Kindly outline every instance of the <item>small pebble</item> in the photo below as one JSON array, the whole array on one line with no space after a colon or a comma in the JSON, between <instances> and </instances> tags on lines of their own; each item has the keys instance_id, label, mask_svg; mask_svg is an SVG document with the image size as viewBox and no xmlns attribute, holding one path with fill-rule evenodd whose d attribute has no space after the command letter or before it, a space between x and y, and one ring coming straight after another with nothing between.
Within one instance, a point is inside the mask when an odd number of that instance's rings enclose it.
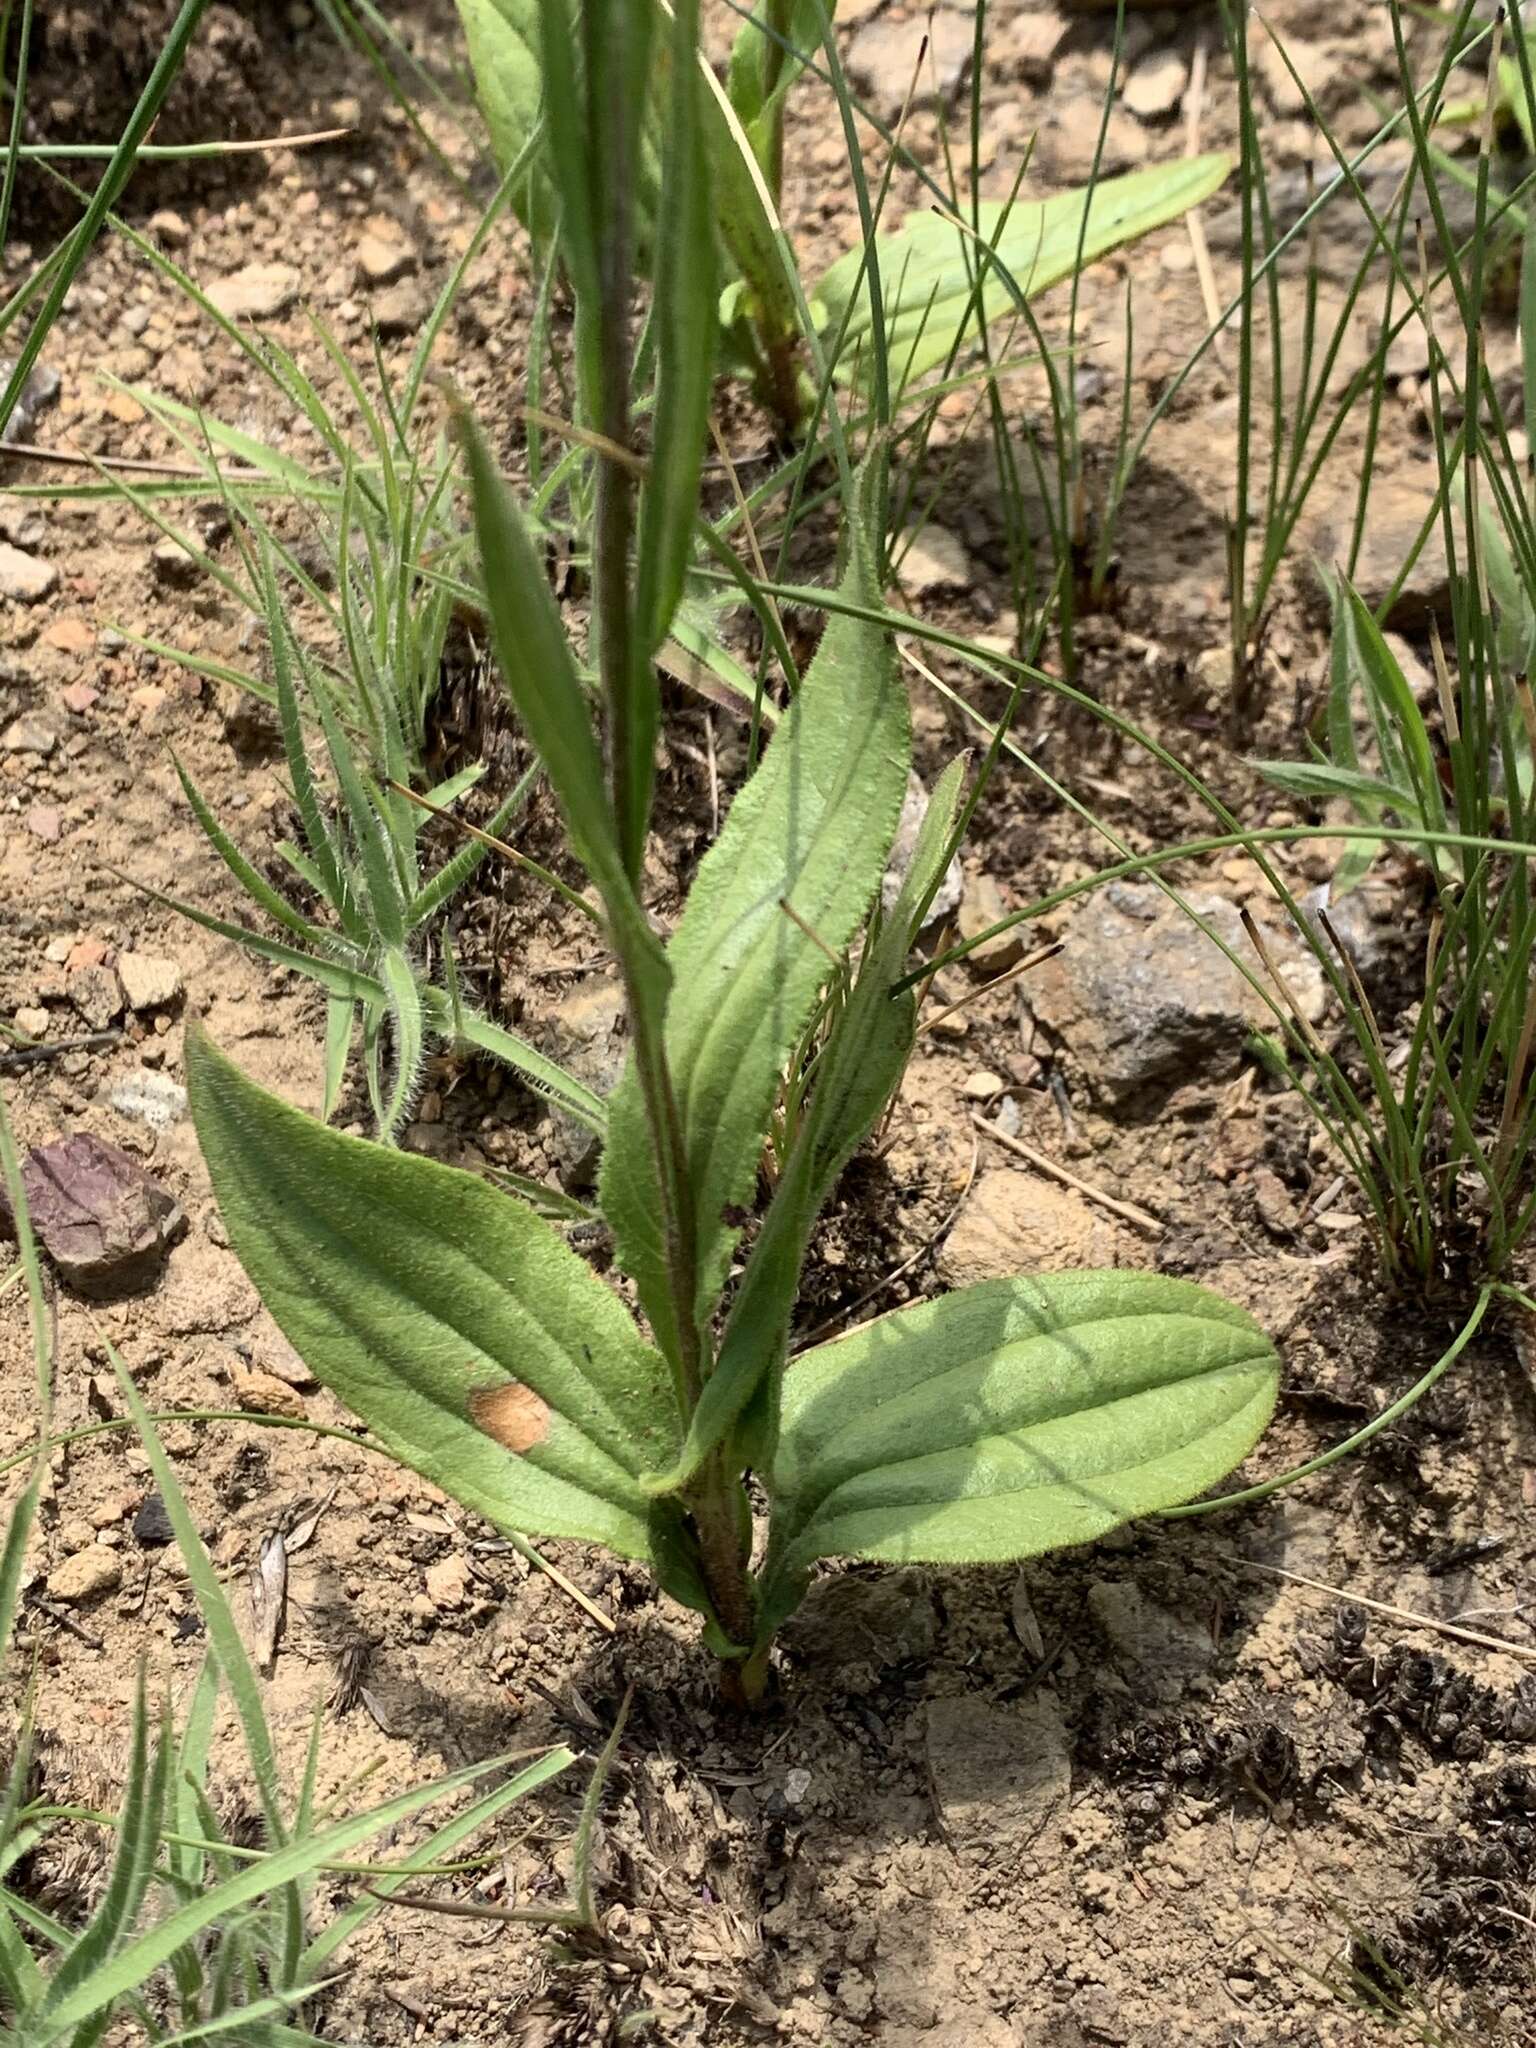
<instances>
[{"instance_id":1,"label":"small pebble","mask_svg":"<svg viewBox=\"0 0 1536 2048\"><path fill-rule=\"evenodd\" d=\"M47 597L58 587L59 571L55 564L30 555L8 543L0 542L0 596L18 603L32 604Z\"/></svg>"},{"instance_id":2,"label":"small pebble","mask_svg":"<svg viewBox=\"0 0 1536 2048\"><path fill-rule=\"evenodd\" d=\"M246 1412L303 1420L307 1412L303 1400L296 1390L260 1368L237 1368L231 1375L236 1404Z\"/></svg>"},{"instance_id":3,"label":"small pebble","mask_svg":"<svg viewBox=\"0 0 1536 2048\"><path fill-rule=\"evenodd\" d=\"M93 1543L89 1548L78 1551L68 1557L47 1576L46 1587L50 1597L66 1606L86 1605L113 1591L122 1581L122 1562L112 1550Z\"/></svg>"},{"instance_id":4,"label":"small pebble","mask_svg":"<svg viewBox=\"0 0 1536 2048\"><path fill-rule=\"evenodd\" d=\"M1004 1077L990 1070L978 1070L967 1077L963 1085L963 1093L967 1099L987 1102L1006 1091L1008 1084Z\"/></svg>"},{"instance_id":5,"label":"small pebble","mask_svg":"<svg viewBox=\"0 0 1536 2048\"><path fill-rule=\"evenodd\" d=\"M424 1577L428 1595L435 1606L442 1609L455 1610L463 1606L473 1583L471 1571L465 1558L455 1553L427 1567Z\"/></svg>"},{"instance_id":6,"label":"small pebble","mask_svg":"<svg viewBox=\"0 0 1536 2048\"><path fill-rule=\"evenodd\" d=\"M180 967L174 960L166 957L128 951L117 962L117 973L130 1006L137 1012L167 1007L181 995L183 985Z\"/></svg>"},{"instance_id":7,"label":"small pebble","mask_svg":"<svg viewBox=\"0 0 1536 2048\"><path fill-rule=\"evenodd\" d=\"M154 1130L166 1130L185 1115L187 1110L186 1090L168 1076L141 1067L129 1074L112 1088L109 1095L110 1106L120 1114L144 1123Z\"/></svg>"}]
</instances>

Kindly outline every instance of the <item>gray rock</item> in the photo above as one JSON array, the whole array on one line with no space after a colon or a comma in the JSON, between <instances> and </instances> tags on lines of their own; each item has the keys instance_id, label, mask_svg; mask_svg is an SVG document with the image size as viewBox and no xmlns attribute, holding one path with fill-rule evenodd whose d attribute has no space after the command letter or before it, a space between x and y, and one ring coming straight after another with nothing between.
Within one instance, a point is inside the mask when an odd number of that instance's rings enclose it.
<instances>
[{"instance_id":1,"label":"gray rock","mask_svg":"<svg viewBox=\"0 0 1536 2048\"><path fill-rule=\"evenodd\" d=\"M182 216L170 209L162 209L151 215L147 223L148 231L157 236L164 246L173 248L184 246L190 238L191 232L190 226Z\"/></svg>"},{"instance_id":2,"label":"gray rock","mask_svg":"<svg viewBox=\"0 0 1536 2048\"><path fill-rule=\"evenodd\" d=\"M1188 67L1182 56L1172 50L1149 55L1133 68L1126 80L1122 96L1125 107L1139 118L1145 120L1161 119L1176 112L1188 83Z\"/></svg>"},{"instance_id":3,"label":"gray rock","mask_svg":"<svg viewBox=\"0 0 1536 2048\"><path fill-rule=\"evenodd\" d=\"M166 537L155 544L151 552L151 567L156 581L169 588L182 589L189 588L197 582L201 573L201 566L176 540Z\"/></svg>"},{"instance_id":4,"label":"gray rock","mask_svg":"<svg viewBox=\"0 0 1536 2048\"><path fill-rule=\"evenodd\" d=\"M1007 915L1007 907L997 884L989 875L981 874L967 879L960 909L959 926L962 938L968 941L989 930ZM985 942L967 957L966 963L970 971L979 978L989 978L1005 972L1023 958L1025 949L1025 926L1015 925Z\"/></svg>"},{"instance_id":5,"label":"gray rock","mask_svg":"<svg viewBox=\"0 0 1536 2048\"><path fill-rule=\"evenodd\" d=\"M419 279L408 277L379 293L372 301L370 307L371 316L381 336L402 336L416 333L430 317L434 302L433 295Z\"/></svg>"},{"instance_id":6,"label":"gray rock","mask_svg":"<svg viewBox=\"0 0 1536 2048\"><path fill-rule=\"evenodd\" d=\"M917 530L910 529L902 536L895 553L898 579L904 591L917 598L931 597L942 591L969 589L974 579L972 563L962 542L948 530L931 523Z\"/></svg>"},{"instance_id":7,"label":"gray rock","mask_svg":"<svg viewBox=\"0 0 1536 2048\"><path fill-rule=\"evenodd\" d=\"M1098 1581L1088 1588L1087 1605L1126 1683L1140 1696L1171 1703L1181 1698L1192 1683L1208 1672L1215 1652L1209 1630L1187 1621L1148 1600L1134 1583L1119 1581Z\"/></svg>"},{"instance_id":8,"label":"gray rock","mask_svg":"<svg viewBox=\"0 0 1536 2048\"><path fill-rule=\"evenodd\" d=\"M997 30L989 34L988 62L1003 67L1014 66L1026 82L1039 87L1050 82L1056 54L1068 31L1068 24L1054 7L1038 6L1027 11L1021 11L999 24Z\"/></svg>"},{"instance_id":9,"label":"gray rock","mask_svg":"<svg viewBox=\"0 0 1536 2048\"><path fill-rule=\"evenodd\" d=\"M1433 500L1433 484L1426 478L1422 488L1397 478L1373 484L1365 532L1353 579L1359 595L1373 613L1385 604L1416 542ZM1437 519L1384 621L1399 630L1423 626L1432 618L1449 620L1452 602L1442 526ZM1318 543L1317 558L1332 567L1346 557L1353 506L1351 502ZM1453 511L1453 529L1457 536L1458 559L1464 563L1460 511Z\"/></svg>"},{"instance_id":10,"label":"gray rock","mask_svg":"<svg viewBox=\"0 0 1536 2048\"><path fill-rule=\"evenodd\" d=\"M100 964L80 968L68 977L67 992L72 1006L90 1031L104 1031L115 1021L123 1010L123 994L111 969Z\"/></svg>"},{"instance_id":11,"label":"gray rock","mask_svg":"<svg viewBox=\"0 0 1536 2048\"><path fill-rule=\"evenodd\" d=\"M186 1227L186 1218L174 1198L126 1153L89 1133L79 1132L30 1152L21 1171L33 1230L66 1285L78 1293L99 1297L138 1288L154 1277L172 1244ZM14 1219L0 1191L0 1234L14 1236Z\"/></svg>"},{"instance_id":12,"label":"gray rock","mask_svg":"<svg viewBox=\"0 0 1536 2048\"><path fill-rule=\"evenodd\" d=\"M1277 114L1289 118L1305 113L1306 99L1292 72L1292 67L1315 102L1334 74L1334 54L1321 45L1287 32L1282 38L1284 51L1266 34L1257 40L1254 50L1257 70L1270 105Z\"/></svg>"},{"instance_id":13,"label":"gray rock","mask_svg":"<svg viewBox=\"0 0 1536 2048\"><path fill-rule=\"evenodd\" d=\"M929 804L929 795L916 773L909 773L908 787L885 875L882 880L882 906L887 915L893 910L915 855L919 833ZM940 882L926 921L930 927L952 916L960 903L965 883L958 854L951 862Z\"/></svg>"},{"instance_id":14,"label":"gray rock","mask_svg":"<svg viewBox=\"0 0 1536 2048\"><path fill-rule=\"evenodd\" d=\"M957 1855L968 1865L1013 1870L1020 1856L1033 1849L1042 1859L1051 1853L1047 1836L1056 1832L1067 1808L1071 1789L1070 1740L1055 1696L1043 1691L1021 1705L998 1705L972 1694L930 1701L926 1717L926 1748L936 1796Z\"/></svg>"},{"instance_id":15,"label":"gray rock","mask_svg":"<svg viewBox=\"0 0 1536 2048\"><path fill-rule=\"evenodd\" d=\"M883 116L898 114L915 82L913 105L931 105L935 99L947 99L959 87L973 51L974 31L971 16L953 8L941 8L930 14L916 15L904 21L876 20L861 28L850 42L845 57L847 72L855 86ZM919 71L917 62L925 31L930 39Z\"/></svg>"},{"instance_id":16,"label":"gray rock","mask_svg":"<svg viewBox=\"0 0 1536 2048\"><path fill-rule=\"evenodd\" d=\"M1146 129L1119 105L1112 108L1108 123L1104 124L1101 100L1091 94L1056 99L1042 133L1055 173L1078 180L1088 177L1097 155L1101 175L1136 167L1147 159L1150 145ZM1138 356L1142 350L1138 333Z\"/></svg>"},{"instance_id":17,"label":"gray rock","mask_svg":"<svg viewBox=\"0 0 1536 2048\"><path fill-rule=\"evenodd\" d=\"M56 402L61 388L60 374L50 366L39 363L34 366L24 383L16 405L0 437L0 442L8 444L30 440L41 414ZM15 358L0 357L0 391L5 388L15 368Z\"/></svg>"},{"instance_id":18,"label":"gray rock","mask_svg":"<svg viewBox=\"0 0 1536 2048\"><path fill-rule=\"evenodd\" d=\"M68 1557L47 1576L46 1589L51 1598L66 1606L86 1606L120 1585L123 1572L122 1562L115 1551L105 1546L94 1543Z\"/></svg>"},{"instance_id":19,"label":"gray rock","mask_svg":"<svg viewBox=\"0 0 1536 2048\"><path fill-rule=\"evenodd\" d=\"M47 528L41 515L34 506L25 503L0 506L0 538L30 553L36 550L46 538Z\"/></svg>"},{"instance_id":20,"label":"gray rock","mask_svg":"<svg viewBox=\"0 0 1536 2048\"><path fill-rule=\"evenodd\" d=\"M1400 956L1407 931L1401 892L1388 884L1368 879L1335 900L1326 884L1308 891L1300 900L1301 913L1314 923L1321 942L1331 951L1331 943L1317 916L1320 911L1326 913L1329 925L1368 988Z\"/></svg>"},{"instance_id":21,"label":"gray rock","mask_svg":"<svg viewBox=\"0 0 1536 2048\"><path fill-rule=\"evenodd\" d=\"M417 265L417 254L408 241L376 233L369 233L360 240L357 250L357 259L360 275L366 284L376 286L391 284L415 269Z\"/></svg>"},{"instance_id":22,"label":"gray rock","mask_svg":"<svg viewBox=\"0 0 1536 2048\"><path fill-rule=\"evenodd\" d=\"M165 1074L148 1068L139 1068L112 1087L108 1099L111 1107L121 1115L140 1122L157 1131L167 1130L187 1113L187 1097L185 1089Z\"/></svg>"},{"instance_id":23,"label":"gray rock","mask_svg":"<svg viewBox=\"0 0 1536 2048\"><path fill-rule=\"evenodd\" d=\"M0 736L0 749L8 753L30 754L45 759L54 751L60 736L59 728L55 721L44 713L23 714L14 720Z\"/></svg>"},{"instance_id":24,"label":"gray rock","mask_svg":"<svg viewBox=\"0 0 1536 2048\"><path fill-rule=\"evenodd\" d=\"M1115 1110L1127 1110L1143 1093L1192 1083L1225 1081L1236 1074L1245 1040L1255 1025L1273 1026L1272 1012L1210 939L1153 885L1114 882L1089 900L1066 930L1061 950L1026 977L1021 1000L1036 1024L1069 1048L1090 1086ZM1246 938L1238 913L1227 899L1202 891L1185 891L1185 899L1263 982L1266 973ZM1299 943L1272 937L1269 943L1278 968L1295 968L1301 957Z\"/></svg>"}]
</instances>

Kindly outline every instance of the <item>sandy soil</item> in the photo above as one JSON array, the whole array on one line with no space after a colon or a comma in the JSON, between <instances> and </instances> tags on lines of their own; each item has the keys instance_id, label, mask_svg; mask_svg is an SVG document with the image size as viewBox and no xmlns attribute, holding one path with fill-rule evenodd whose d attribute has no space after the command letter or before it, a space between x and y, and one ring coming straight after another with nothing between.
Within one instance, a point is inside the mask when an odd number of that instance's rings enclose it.
<instances>
[{"instance_id":1,"label":"sandy soil","mask_svg":"<svg viewBox=\"0 0 1536 2048\"><path fill-rule=\"evenodd\" d=\"M595 1752L629 1683L636 1699L605 1800L599 1879L613 1953L563 1964L532 1936L397 1910L374 1923L316 2025L336 2040L887 2044L892 2048L1164 2048L1349 2048L1389 2037L1376 2017L1327 1991L1359 1939L1386 1950L1455 2039L1516 2044L1536 2036L1530 1924L1536 1869L1533 1398L1506 1332L1492 1325L1434 1397L1363 1456L1254 1509L1147 1528L1014 1572L828 1571L785 1639L781 1693L760 1720L726 1712L692 1625L632 1568L568 1545L548 1554L602 1613L601 1624L431 1487L335 1440L228 1424L170 1423L165 1438L238 1607L263 1534L325 1502L313 1541L297 1555L268 1705L291 1769L342 1665L363 1669L363 1697L326 1719L321 1796L372 1764L372 1797L498 1750L564 1739ZM271 738L233 692L137 645L135 635L238 668L260 658L251 623L210 578L182 575L134 506L4 496L0 533L57 572L40 602L0 602L0 732L27 721L47 740L0 751L0 1007L45 1016L50 1041L105 1029L113 1041L3 1072L22 1141L86 1128L136 1153L187 1209L189 1232L142 1295L58 1307L59 1426L92 1420L109 1341L157 1409L234 1406L345 1420L301 1372L229 1251L174 1084L194 1016L256 1079L313 1108L320 1098L323 1014L316 993L151 901L146 886L238 918L243 904L181 797L172 746L252 859L270 861L290 808ZM1010 985L921 1041L883 1154L854 1163L819 1232L800 1329L881 1307L975 1276L1093 1260L1193 1274L1247 1304L1283 1343L1282 1412L1250 1468L1271 1473L1346 1433L1425 1368L1455 1330L1455 1299L1429 1307L1384 1292L1349 1198L1314 1207L1330 1171L1297 1098L1227 1053L1112 1116L1089 1041L1039 1033ZM343 403L305 315L313 307L365 364L370 313L388 291L385 361L399 366L475 215L380 94L299 9L267 34L268 131L346 125L345 141L134 188L131 217L205 285L262 264L290 266L267 325ZM1116 608L1083 624L1080 687L1157 734L1259 821L1282 815L1246 761L1299 748L1326 672L1304 548L1264 637L1254 723L1229 730L1221 526L1233 492L1232 367L1212 356L1165 421L1122 516ZM56 1456L23 1633L42 1661L45 1765L59 1793L108 1799L138 1656L182 1698L202 1652L184 1575L134 1531L149 1482L132 1437L113 1433ZM313 457L314 441L192 305L119 238L93 256L47 351L62 385L35 438L96 456L178 459L127 387L142 382ZM987 185L1004 191L1037 128L1031 189L1049 192L1085 171L1110 44L1105 22L994 4ZM491 873L464 921L463 960L487 1003L551 1044L602 1003L588 941L520 879ZM1186 230L1171 228L1085 279L1082 307L1108 393L1083 413L1098 476L1113 445L1126 284L1135 290L1134 404L1143 413L1205 325ZM1027 749L1138 847L1187 833L1201 817L1189 795L1088 714L1041 697L1020 720ZM526 245L495 235L440 342L439 358L516 454L521 346L532 290ZM1005 550L983 434L948 409L931 459L955 455L937 515L964 548L965 575L910 602L965 632L1009 631ZM466 1166L553 1172L561 1134L513 1084L445 1064L433 1073L408 1142ZM1105 857L1090 832L1015 765L989 795L966 863L1012 906ZM742 752L722 716L680 692L669 703L653 904L667 918L712 830L709 759L730 783ZM1363 140L1391 53L1380 9L1286 0L1272 11L1316 68L1347 142ZM857 232L833 116L806 85L791 149L791 224L812 272ZM525 1903L558 1893L583 1773L512 1813L477 1899ZM1198 8L1135 18L1141 56L1183 66L1163 110L1115 116L1125 162L1181 151L1189 64L1216 30ZM501 778L520 748L467 656L449 677L437 734L445 756L487 743ZM450 9L399 10L451 99L422 118L477 194L489 190L455 114ZM1430 464L1410 390L1387 419L1380 503L1422 502ZM27 1344L12 1297L0 1320L0 1451L25 1445L33 1424ZM974 1127L979 1107L1091 1184L1152 1212L1154 1231L1042 1176ZM64 1912L89 1890L88 1855L67 1841L34 1859L29 1882ZM913 677L922 769L931 775L968 736L962 720ZM119 1567L89 1606L50 1597L47 1576L88 1548ZM173 1000L125 1009L116 963L146 954L178 970ZM1274 73L1265 142L1283 169L1314 147ZM1357 444L1346 433L1308 521L1314 537L1348 504ZM849 40L915 23L916 7L847 7ZM1212 56L1203 141L1227 142L1226 65ZM387 286L358 270L367 234L405 252ZM1411 932L1419 912L1411 875L1390 873L1387 917ZM1240 903L1257 879L1238 861L1200 879ZM1236 275L1218 201L1208 211L1218 283ZM912 115L908 143L937 162L933 105ZM147 1076L162 1126L113 1104ZM765 425L736 407L743 460L768 448ZM1437 1621L1505 1637L1507 1653L1436 1633ZM10 458L9 486L76 475ZM1299 885L1327 873L1311 853L1289 863ZM529 843L555 850L546 808Z\"/></svg>"}]
</instances>

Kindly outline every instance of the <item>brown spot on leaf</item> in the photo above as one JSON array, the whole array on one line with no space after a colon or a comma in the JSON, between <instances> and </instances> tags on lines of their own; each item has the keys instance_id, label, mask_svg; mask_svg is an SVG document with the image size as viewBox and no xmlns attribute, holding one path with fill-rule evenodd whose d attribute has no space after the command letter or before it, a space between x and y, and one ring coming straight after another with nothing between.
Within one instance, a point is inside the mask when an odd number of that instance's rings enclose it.
<instances>
[{"instance_id":1,"label":"brown spot on leaf","mask_svg":"<svg viewBox=\"0 0 1536 2048\"><path fill-rule=\"evenodd\" d=\"M549 1432L551 1410L532 1389L517 1382L511 1382L470 1395L469 1413L476 1426L511 1452L522 1454L543 1441Z\"/></svg>"}]
</instances>

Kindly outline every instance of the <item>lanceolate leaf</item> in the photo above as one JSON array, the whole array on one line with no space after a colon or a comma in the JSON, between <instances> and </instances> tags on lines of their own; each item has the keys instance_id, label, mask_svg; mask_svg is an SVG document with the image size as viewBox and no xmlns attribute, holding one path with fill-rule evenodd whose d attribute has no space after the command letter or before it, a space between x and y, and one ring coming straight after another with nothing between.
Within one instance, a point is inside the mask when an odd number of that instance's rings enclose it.
<instances>
[{"instance_id":1,"label":"lanceolate leaf","mask_svg":"<svg viewBox=\"0 0 1536 2048\"><path fill-rule=\"evenodd\" d=\"M541 116L544 88L539 53L539 0L457 0L478 98L502 172L510 170L534 138ZM519 218L538 241L553 232L557 210L546 168L536 161L511 193L511 203Z\"/></svg>"},{"instance_id":2,"label":"lanceolate leaf","mask_svg":"<svg viewBox=\"0 0 1536 2048\"><path fill-rule=\"evenodd\" d=\"M879 238L879 256L890 362L902 376L915 376L945 361L968 323L974 325L973 282L985 267L981 309L988 323L1016 306L1015 292L1029 298L1071 275L1078 266L1175 219L1213 194L1232 168L1229 155L1214 153L1162 164L1101 181L1089 191L1064 192L1042 202L982 202L979 215L980 243L970 231L934 212L913 212L897 235ZM834 332L848 311L842 370L849 376L870 351L870 304L861 248L843 255L822 278L813 295L812 308Z\"/></svg>"},{"instance_id":3,"label":"lanceolate leaf","mask_svg":"<svg viewBox=\"0 0 1536 2048\"><path fill-rule=\"evenodd\" d=\"M779 1506L764 1625L771 1626L793 1607L805 1568L822 1555L962 1563L1020 1558L1095 1538L1128 1518L1188 1500L1213 1484L1245 1456L1270 1416L1279 1384L1273 1346L1246 1313L1193 1283L1137 1272L1105 1272L991 1282L882 1318L795 1361L785 1376L773 1492Z\"/></svg>"},{"instance_id":4,"label":"lanceolate leaf","mask_svg":"<svg viewBox=\"0 0 1536 2048\"><path fill-rule=\"evenodd\" d=\"M564 815L572 847L597 885L627 962L643 975L651 999L659 1002L666 971L659 947L632 890L619 848L591 714L555 603L521 515L474 422L465 415L461 427L474 493L476 524L495 649L513 705L537 749Z\"/></svg>"},{"instance_id":5,"label":"lanceolate leaf","mask_svg":"<svg viewBox=\"0 0 1536 2048\"><path fill-rule=\"evenodd\" d=\"M699 1252L697 1315L702 1325L720 1295L737 1231L729 1212L750 1200L778 1077L810 1017L834 955L851 941L878 886L903 800L911 746L907 705L884 628L840 614L831 619L797 697L699 871L667 956L673 979L666 1015L666 1051L685 1146ZM633 1066L611 1099L600 1201L664 1350L678 1341L667 1289L655 1155ZM862 607L880 603L873 557L875 469L870 465L851 521L852 557L841 594Z\"/></svg>"},{"instance_id":6,"label":"lanceolate leaf","mask_svg":"<svg viewBox=\"0 0 1536 2048\"><path fill-rule=\"evenodd\" d=\"M717 224L724 245L739 269L763 331L772 336L794 336L799 312L792 274L795 259L777 214L776 204L757 157L752 138L701 51L699 60L704 80L704 132Z\"/></svg>"},{"instance_id":7,"label":"lanceolate leaf","mask_svg":"<svg viewBox=\"0 0 1536 2048\"><path fill-rule=\"evenodd\" d=\"M315 1375L353 1409L391 1452L498 1525L524 1532L602 1542L623 1555L658 1560L638 1473L675 1454L680 1434L674 1395L662 1361L642 1339L615 1296L532 1211L464 1172L344 1136L267 1095L199 1036L189 1040L187 1065L194 1120L232 1243L272 1314Z\"/></svg>"},{"instance_id":8,"label":"lanceolate leaf","mask_svg":"<svg viewBox=\"0 0 1536 2048\"><path fill-rule=\"evenodd\" d=\"M963 761L948 768L933 794L898 904L867 947L857 979L836 1016L817 1061L810 1108L733 1300L714 1373L703 1389L677 1467L650 1482L660 1492L686 1485L703 1461L752 1405L750 1425L738 1434L742 1465L769 1467L777 1432L778 1378L787 1352L790 1326L807 1245L817 1217L852 1153L868 1134L900 1083L915 1033L916 1003L909 992L890 993L905 967L924 901L943 870L963 785Z\"/></svg>"},{"instance_id":9,"label":"lanceolate leaf","mask_svg":"<svg viewBox=\"0 0 1536 2048\"><path fill-rule=\"evenodd\" d=\"M676 0L672 34L670 118L664 153L662 207L669 230L657 246L654 315L657 355L654 444L660 458L652 463L642 496L637 567L636 609L639 652L647 664L671 625L693 548L700 473L706 439L716 341L714 237L702 136L702 93L691 55L698 41L698 0ZM654 746L654 722L646 721L648 742Z\"/></svg>"},{"instance_id":10,"label":"lanceolate leaf","mask_svg":"<svg viewBox=\"0 0 1536 2048\"><path fill-rule=\"evenodd\" d=\"M782 10L786 26L775 34L769 7L759 6L737 32L726 77L729 96L766 175L776 183L780 167L774 162L773 142L781 122L784 103L793 84L803 72L805 54L819 51L824 21L834 14L837 0L794 0L793 6Z\"/></svg>"}]
</instances>

